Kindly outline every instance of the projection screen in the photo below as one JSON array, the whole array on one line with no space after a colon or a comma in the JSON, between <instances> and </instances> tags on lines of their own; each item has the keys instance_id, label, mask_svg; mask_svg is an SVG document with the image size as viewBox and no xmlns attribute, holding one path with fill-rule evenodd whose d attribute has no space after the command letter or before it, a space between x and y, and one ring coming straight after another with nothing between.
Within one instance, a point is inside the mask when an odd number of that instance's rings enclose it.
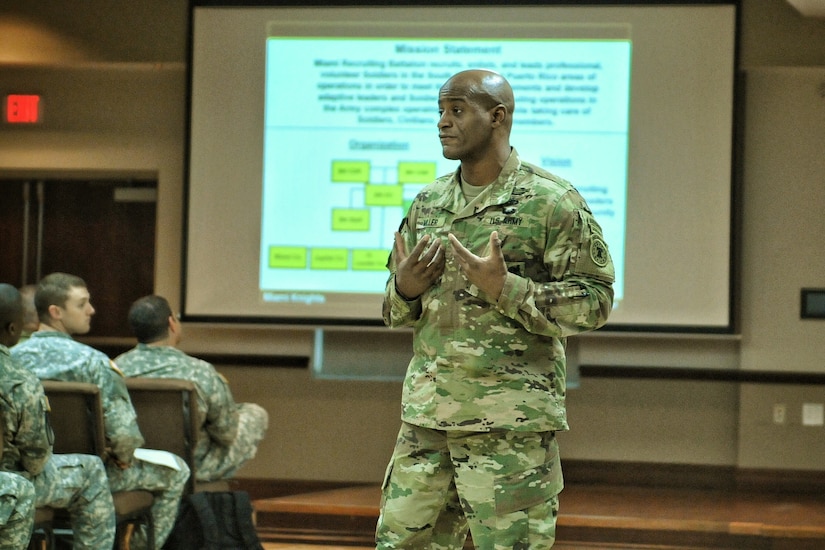
<instances>
[{"instance_id":1,"label":"projection screen","mask_svg":"<svg viewBox=\"0 0 825 550\"><path fill-rule=\"evenodd\" d=\"M514 88L516 104L511 142L523 159L570 180L584 196L602 226L617 268L616 303L607 329L626 330L725 332L731 331L731 214L736 22L735 2L564 5L555 3L459 5L245 5L196 2L192 9L191 73L182 315L189 321L315 325L379 325L387 259L394 233L415 194L434 178L455 170L457 163L442 158L436 130L438 89L451 74L467 68L490 68L503 74Z\"/></svg>"}]
</instances>

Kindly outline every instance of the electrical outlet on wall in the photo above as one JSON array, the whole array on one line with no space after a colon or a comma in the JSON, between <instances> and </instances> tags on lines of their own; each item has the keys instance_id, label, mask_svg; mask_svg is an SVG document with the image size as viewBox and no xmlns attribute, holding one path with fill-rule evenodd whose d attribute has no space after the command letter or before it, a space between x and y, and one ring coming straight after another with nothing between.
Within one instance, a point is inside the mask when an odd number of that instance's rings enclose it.
<instances>
[{"instance_id":1,"label":"electrical outlet on wall","mask_svg":"<svg viewBox=\"0 0 825 550\"><path fill-rule=\"evenodd\" d=\"M804 403L802 407L802 422L803 426L823 426L825 423L825 406L821 403Z\"/></svg>"},{"instance_id":2,"label":"electrical outlet on wall","mask_svg":"<svg viewBox=\"0 0 825 550\"><path fill-rule=\"evenodd\" d=\"M783 403L776 403L773 407L773 420L774 424L780 425L785 423L786 419L786 405Z\"/></svg>"}]
</instances>

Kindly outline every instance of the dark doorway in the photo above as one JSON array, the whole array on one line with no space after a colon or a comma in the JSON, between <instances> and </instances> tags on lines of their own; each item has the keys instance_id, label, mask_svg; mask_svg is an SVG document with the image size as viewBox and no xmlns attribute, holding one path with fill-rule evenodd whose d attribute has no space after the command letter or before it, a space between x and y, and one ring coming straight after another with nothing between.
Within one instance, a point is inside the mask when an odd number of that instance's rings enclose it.
<instances>
[{"instance_id":1,"label":"dark doorway","mask_svg":"<svg viewBox=\"0 0 825 550\"><path fill-rule=\"evenodd\" d=\"M96 312L89 336L131 337L126 315L131 302L140 296L154 292L154 274L157 181L62 179L35 180L9 179L0 181L1 196L0 205L0 281L20 286L37 282L40 277L57 270L81 276L87 283Z\"/></svg>"}]
</instances>

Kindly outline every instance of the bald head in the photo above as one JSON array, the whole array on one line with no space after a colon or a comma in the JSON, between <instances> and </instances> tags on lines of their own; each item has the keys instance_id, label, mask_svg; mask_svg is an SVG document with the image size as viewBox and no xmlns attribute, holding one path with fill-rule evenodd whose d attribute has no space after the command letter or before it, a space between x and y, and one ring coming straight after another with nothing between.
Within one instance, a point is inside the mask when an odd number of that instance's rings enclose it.
<instances>
[{"instance_id":1,"label":"bald head","mask_svg":"<svg viewBox=\"0 0 825 550\"><path fill-rule=\"evenodd\" d=\"M491 109L498 105L503 105L507 111L505 122L505 127L509 130L512 124L512 114L514 110L514 96L511 86L504 77L493 71L482 69L472 69L459 72L449 78L441 88L439 98L453 98L462 97L486 109Z\"/></svg>"},{"instance_id":2,"label":"bald head","mask_svg":"<svg viewBox=\"0 0 825 550\"><path fill-rule=\"evenodd\" d=\"M23 302L20 293L14 286L0 282L0 344L10 347L16 344L19 340L23 323Z\"/></svg>"}]
</instances>

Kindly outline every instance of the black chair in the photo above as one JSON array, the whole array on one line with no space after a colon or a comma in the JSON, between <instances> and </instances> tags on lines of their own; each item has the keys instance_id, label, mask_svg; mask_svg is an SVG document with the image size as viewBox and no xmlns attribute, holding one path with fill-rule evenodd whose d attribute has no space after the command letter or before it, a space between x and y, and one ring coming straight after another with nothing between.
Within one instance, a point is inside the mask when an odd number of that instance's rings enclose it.
<instances>
[{"instance_id":1,"label":"black chair","mask_svg":"<svg viewBox=\"0 0 825 550\"><path fill-rule=\"evenodd\" d=\"M43 385L51 406L51 423L55 434L54 453L68 453L95 454L105 459L105 435L103 421L102 400L99 389L95 384L76 382L42 380ZM124 550L128 549L128 540L135 525L143 524L147 525L148 545L151 550L155 549L153 516L151 510L154 499L152 492L141 490L131 490L113 493L117 527L116 548ZM66 521L67 517L57 514L54 521Z\"/></svg>"},{"instance_id":2,"label":"black chair","mask_svg":"<svg viewBox=\"0 0 825 550\"><path fill-rule=\"evenodd\" d=\"M228 481L196 482L196 467L194 457L199 431L196 387L190 380L140 377L126 378L126 384L132 403L137 415L138 423L145 440L145 447L168 451L182 458L190 468L190 477L187 483L186 493L205 491L229 491L230 487Z\"/></svg>"}]
</instances>

